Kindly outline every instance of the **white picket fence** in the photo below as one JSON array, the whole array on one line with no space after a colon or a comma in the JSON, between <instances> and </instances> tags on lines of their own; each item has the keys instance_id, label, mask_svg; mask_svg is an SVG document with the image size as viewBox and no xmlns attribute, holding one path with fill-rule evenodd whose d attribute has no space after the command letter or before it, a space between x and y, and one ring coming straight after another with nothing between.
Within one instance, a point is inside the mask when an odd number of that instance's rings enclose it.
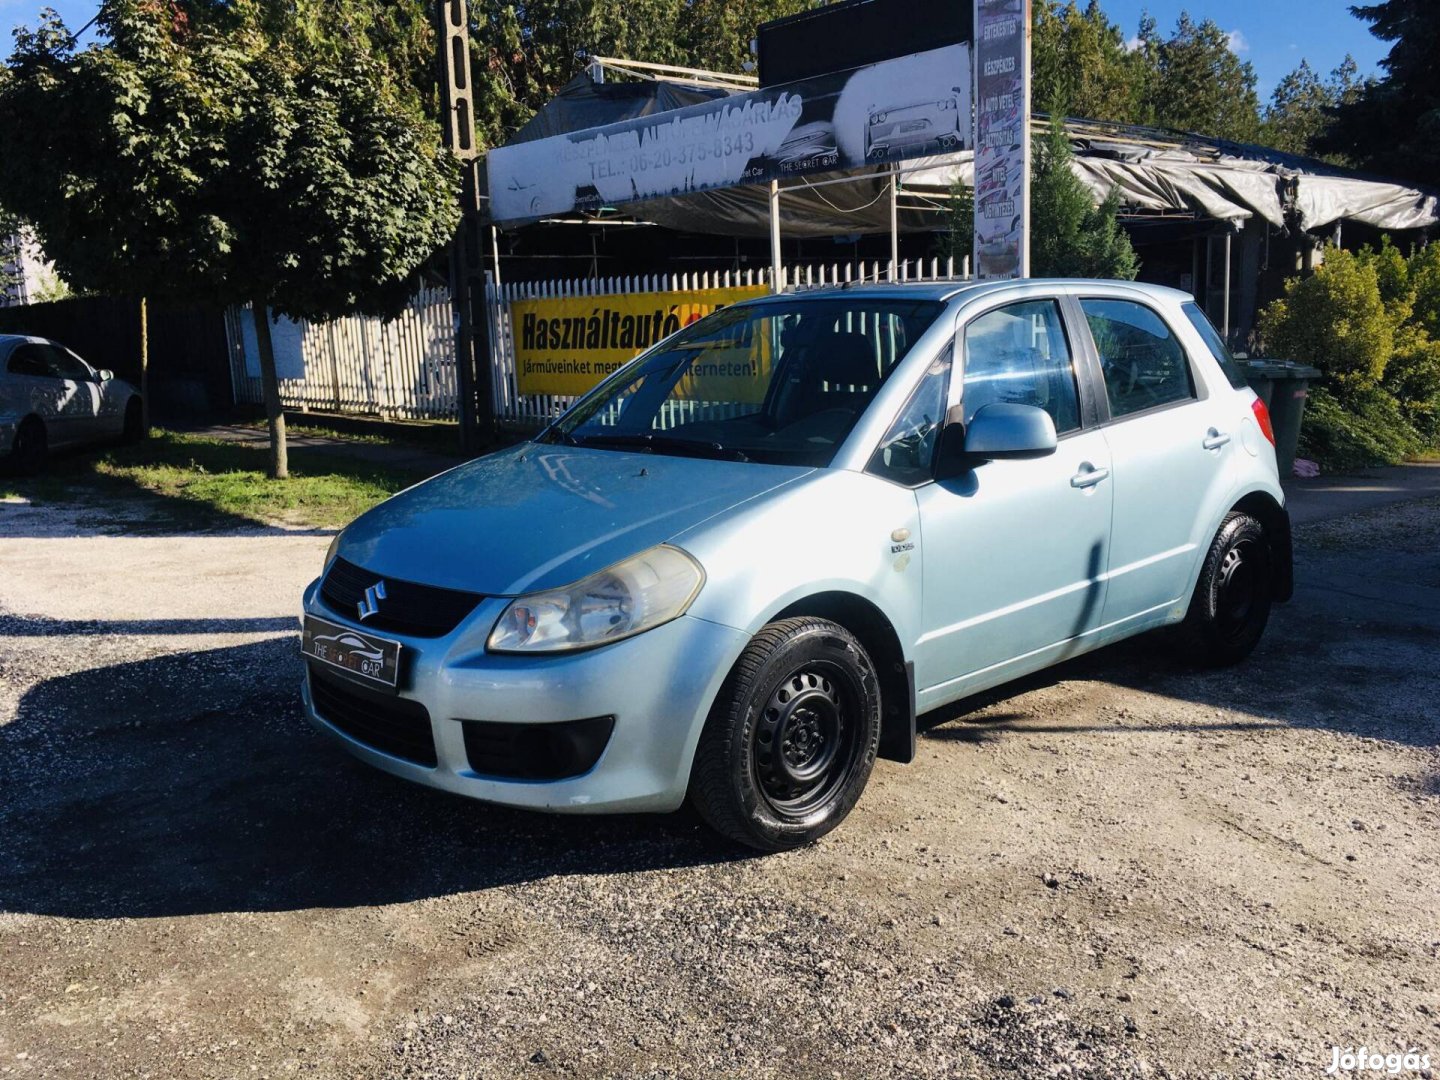
<instances>
[{"instance_id":1,"label":"white picket fence","mask_svg":"<svg viewBox=\"0 0 1440 1080\"><path fill-rule=\"evenodd\" d=\"M447 288L433 288L420 291L398 318L390 322L354 315L325 323L281 324L288 333L277 335L299 355L290 357L289 371L303 371L303 377L280 379L280 396L286 409L370 415L388 419L457 419L458 405L454 350L455 316ZM499 420L529 426L547 423L569 407L572 398L547 395L523 395L518 392L510 306L513 301L771 285L769 269L573 279L486 285L493 400ZM920 282L968 277L968 261L933 258L900 262L892 276L889 262L829 263L784 269L781 290L800 291L862 281ZM237 403L261 404L263 400L249 309L231 308L225 317L231 357L232 383ZM283 375L288 366L276 355Z\"/></svg>"},{"instance_id":2,"label":"white picket fence","mask_svg":"<svg viewBox=\"0 0 1440 1080\"><path fill-rule=\"evenodd\" d=\"M303 378L281 378L280 395L286 409L371 415L387 419L458 419L458 407L454 347L455 318L448 288L425 288L419 292L396 320L388 321L356 315L324 323L282 321L271 334L276 337L277 366L283 375L288 367L279 351L287 345L298 346L299 357L290 357L291 369L303 370ZM232 384L237 402L260 404L263 399L249 308L230 308L226 320L231 359Z\"/></svg>"}]
</instances>

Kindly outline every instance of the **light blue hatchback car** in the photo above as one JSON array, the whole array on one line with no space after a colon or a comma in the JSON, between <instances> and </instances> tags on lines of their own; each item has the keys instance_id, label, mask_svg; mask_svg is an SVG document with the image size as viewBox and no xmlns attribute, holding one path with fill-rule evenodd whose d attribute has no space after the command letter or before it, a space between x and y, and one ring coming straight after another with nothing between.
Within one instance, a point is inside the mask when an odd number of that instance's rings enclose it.
<instances>
[{"instance_id":1,"label":"light blue hatchback car","mask_svg":"<svg viewBox=\"0 0 1440 1080\"><path fill-rule=\"evenodd\" d=\"M838 824L857 802L876 758L911 759L918 714L1133 634L1174 625L1196 663L1234 664L1257 645L1272 606L1292 593L1291 541L1268 417L1199 307L1184 293L1122 282L1037 280L986 284L877 285L776 296L729 307L665 340L613 375L534 440L459 467L392 498L345 529L304 598L305 706L314 723L368 763L419 783L500 804L564 812L674 811L688 796L709 824L735 841L772 851L810 842Z\"/></svg>"}]
</instances>

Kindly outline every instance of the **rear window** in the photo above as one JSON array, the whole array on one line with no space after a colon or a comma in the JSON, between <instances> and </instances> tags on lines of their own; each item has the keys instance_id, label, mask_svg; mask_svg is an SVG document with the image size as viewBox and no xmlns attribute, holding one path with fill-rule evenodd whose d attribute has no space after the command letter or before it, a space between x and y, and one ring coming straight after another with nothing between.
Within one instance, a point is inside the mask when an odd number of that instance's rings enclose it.
<instances>
[{"instance_id":1,"label":"rear window","mask_svg":"<svg viewBox=\"0 0 1440 1080\"><path fill-rule=\"evenodd\" d=\"M1184 313L1203 339L1209 351L1219 365L1233 389L1244 389L1248 384L1246 378L1238 363L1231 354L1222 337L1197 303L1190 302L1182 305Z\"/></svg>"}]
</instances>

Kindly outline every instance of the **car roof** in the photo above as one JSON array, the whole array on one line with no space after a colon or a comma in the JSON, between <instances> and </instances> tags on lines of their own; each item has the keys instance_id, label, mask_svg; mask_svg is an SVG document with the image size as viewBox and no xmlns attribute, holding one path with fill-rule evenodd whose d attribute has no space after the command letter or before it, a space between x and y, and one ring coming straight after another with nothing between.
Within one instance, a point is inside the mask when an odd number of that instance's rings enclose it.
<instances>
[{"instance_id":1,"label":"car roof","mask_svg":"<svg viewBox=\"0 0 1440 1080\"><path fill-rule=\"evenodd\" d=\"M946 302L963 297L968 299L1002 292L1013 289L1052 286L1058 289L1072 289L1079 285L1123 289L1181 302L1189 301L1193 297L1183 291L1146 283L1108 279L1052 278L1029 278L985 281L957 280L916 283L866 282L823 287L783 293L749 300L746 304L763 304L795 299L814 299L897 298Z\"/></svg>"}]
</instances>

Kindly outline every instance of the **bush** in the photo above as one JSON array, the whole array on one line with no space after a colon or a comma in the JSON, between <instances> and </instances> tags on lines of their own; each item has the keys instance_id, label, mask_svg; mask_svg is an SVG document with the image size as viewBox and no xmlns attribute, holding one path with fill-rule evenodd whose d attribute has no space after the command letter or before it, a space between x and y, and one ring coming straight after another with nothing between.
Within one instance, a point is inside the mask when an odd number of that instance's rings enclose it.
<instances>
[{"instance_id":1,"label":"bush","mask_svg":"<svg viewBox=\"0 0 1440 1080\"><path fill-rule=\"evenodd\" d=\"M1284 297L1268 306L1260 315L1259 328L1267 352L1275 358L1301 361L1318 367L1340 393L1374 387L1383 376L1394 347L1394 328L1381 294L1379 276L1373 259L1365 260L1341 249L1328 249L1324 264L1309 278L1293 278L1286 283Z\"/></svg>"},{"instance_id":2,"label":"bush","mask_svg":"<svg viewBox=\"0 0 1440 1080\"><path fill-rule=\"evenodd\" d=\"M1417 433L1425 450L1440 447L1440 341L1434 340L1419 326L1404 326L1396 335L1396 350L1387 368L1384 389L1394 396L1401 412Z\"/></svg>"},{"instance_id":3,"label":"bush","mask_svg":"<svg viewBox=\"0 0 1440 1080\"><path fill-rule=\"evenodd\" d=\"M1310 391L1299 444L1300 455L1314 459L1332 471L1344 471L1380 465L1395 465L1422 449L1422 439L1403 414L1394 396L1377 387L1351 391L1343 402L1322 385Z\"/></svg>"},{"instance_id":4,"label":"bush","mask_svg":"<svg viewBox=\"0 0 1440 1080\"><path fill-rule=\"evenodd\" d=\"M1440 339L1440 243L1431 243L1413 255L1409 261L1409 282L1413 295L1413 321L1426 331L1432 338Z\"/></svg>"}]
</instances>

